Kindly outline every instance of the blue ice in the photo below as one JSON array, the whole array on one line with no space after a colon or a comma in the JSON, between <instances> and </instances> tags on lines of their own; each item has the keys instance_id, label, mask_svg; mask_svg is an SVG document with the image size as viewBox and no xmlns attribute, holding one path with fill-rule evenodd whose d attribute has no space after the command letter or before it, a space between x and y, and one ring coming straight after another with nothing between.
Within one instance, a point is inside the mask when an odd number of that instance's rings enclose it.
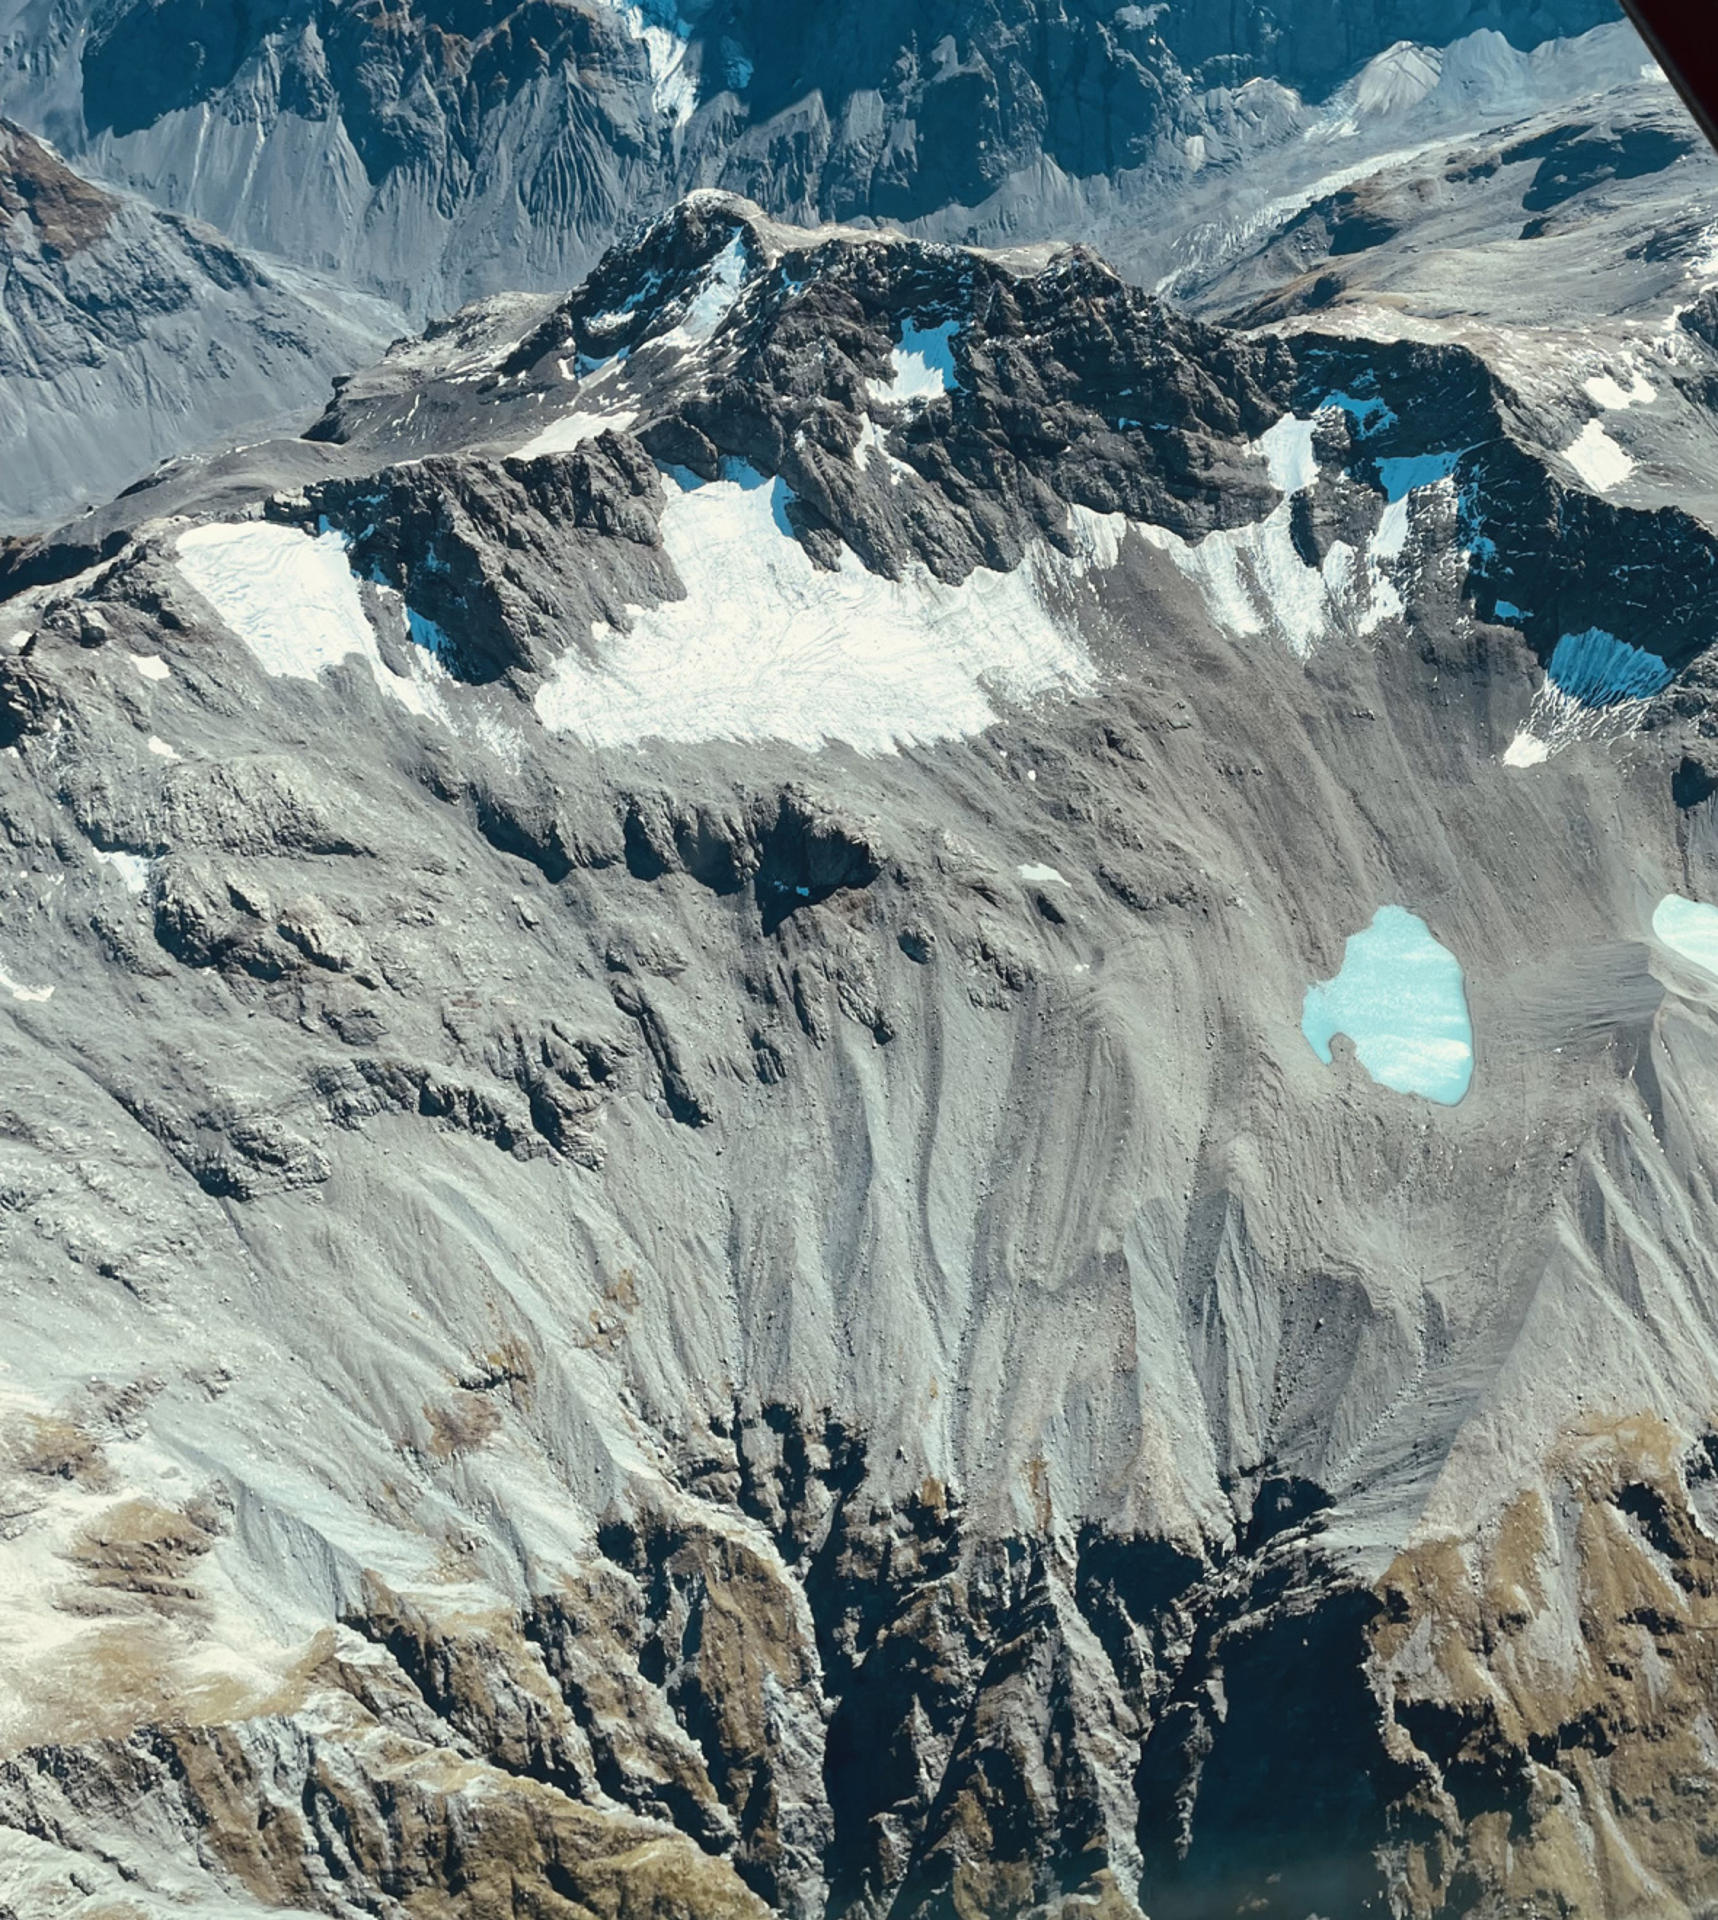
<instances>
[{"instance_id":1,"label":"blue ice","mask_svg":"<svg viewBox=\"0 0 1718 1920\"><path fill-rule=\"evenodd\" d=\"M1549 665L1549 678L1562 692L1588 706L1601 708L1656 695L1675 677L1659 656L1622 641L1596 626L1578 634L1566 634L1558 640Z\"/></svg>"},{"instance_id":2,"label":"blue ice","mask_svg":"<svg viewBox=\"0 0 1718 1920\"><path fill-rule=\"evenodd\" d=\"M1397 423L1397 416L1379 396L1357 397L1341 391L1329 393L1319 404L1318 411L1330 409L1341 410L1350 416L1362 438L1370 437L1374 433L1386 430Z\"/></svg>"},{"instance_id":3,"label":"blue ice","mask_svg":"<svg viewBox=\"0 0 1718 1920\"><path fill-rule=\"evenodd\" d=\"M915 359L921 362L926 373L940 379L942 392L956 391L958 379L952 344L960 323L953 321L922 329L910 320L904 324L899 350L902 360Z\"/></svg>"},{"instance_id":4,"label":"blue ice","mask_svg":"<svg viewBox=\"0 0 1718 1920\"><path fill-rule=\"evenodd\" d=\"M1508 600L1499 599L1495 604L1495 615L1499 620L1514 621L1525 621L1529 616L1525 611Z\"/></svg>"},{"instance_id":5,"label":"blue ice","mask_svg":"<svg viewBox=\"0 0 1718 1920\"><path fill-rule=\"evenodd\" d=\"M1375 463L1388 500L1394 502L1404 498L1414 490L1434 484L1449 477L1462 457L1466 449L1379 460Z\"/></svg>"},{"instance_id":6,"label":"blue ice","mask_svg":"<svg viewBox=\"0 0 1718 1920\"><path fill-rule=\"evenodd\" d=\"M746 461L724 455L720 469L722 479L738 486L744 491L751 492L769 486L772 516L778 532L790 539L798 538L785 510L793 496L792 491L779 476L767 476ZM694 476L690 476L694 485L699 484Z\"/></svg>"},{"instance_id":7,"label":"blue ice","mask_svg":"<svg viewBox=\"0 0 1718 1920\"><path fill-rule=\"evenodd\" d=\"M1378 1085L1445 1105L1456 1105L1469 1090L1473 1068L1473 1038L1461 967L1454 955L1433 937L1424 921L1398 905L1380 906L1369 928L1347 938L1342 969L1334 979L1308 987L1303 1005L1302 1032L1323 1063L1332 1064L1331 1039L1340 1032L1351 1038L1361 1065Z\"/></svg>"},{"instance_id":8,"label":"blue ice","mask_svg":"<svg viewBox=\"0 0 1718 1920\"><path fill-rule=\"evenodd\" d=\"M436 623L407 606L406 615L411 638L414 643L439 660L446 660L453 651L452 643L447 633Z\"/></svg>"}]
</instances>

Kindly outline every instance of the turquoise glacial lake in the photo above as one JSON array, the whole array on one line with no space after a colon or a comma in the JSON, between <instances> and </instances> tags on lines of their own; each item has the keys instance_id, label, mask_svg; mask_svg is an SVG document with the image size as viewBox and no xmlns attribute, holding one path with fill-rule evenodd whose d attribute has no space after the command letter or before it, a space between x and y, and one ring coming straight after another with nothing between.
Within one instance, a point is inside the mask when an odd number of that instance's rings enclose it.
<instances>
[{"instance_id":1,"label":"turquoise glacial lake","mask_svg":"<svg viewBox=\"0 0 1718 1920\"><path fill-rule=\"evenodd\" d=\"M1352 1041L1360 1064L1378 1085L1445 1105L1458 1104L1470 1087L1474 1065L1473 1038L1462 969L1456 957L1433 937L1425 922L1399 905L1380 906L1369 927L1347 938L1342 968L1334 979L1309 986L1303 1003L1302 1032L1324 1064L1333 1063L1332 1040L1340 1033Z\"/></svg>"},{"instance_id":2,"label":"turquoise glacial lake","mask_svg":"<svg viewBox=\"0 0 1718 1920\"><path fill-rule=\"evenodd\" d=\"M1652 923L1653 933L1664 945L1707 972L1718 975L1718 908L1672 894L1664 897L1656 908Z\"/></svg>"}]
</instances>

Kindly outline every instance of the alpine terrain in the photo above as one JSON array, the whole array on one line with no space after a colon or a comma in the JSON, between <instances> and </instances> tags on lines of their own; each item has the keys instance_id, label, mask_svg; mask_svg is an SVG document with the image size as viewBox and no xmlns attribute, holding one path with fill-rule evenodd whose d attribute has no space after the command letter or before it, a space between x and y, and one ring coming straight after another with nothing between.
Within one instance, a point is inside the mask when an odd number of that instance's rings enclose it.
<instances>
[{"instance_id":1,"label":"alpine terrain","mask_svg":"<svg viewBox=\"0 0 1718 1920\"><path fill-rule=\"evenodd\" d=\"M1579 7L1060 7L806 8L543 5L483 11L32 5L9 15L3 303L37 318L0 390L46 486L113 497L0 542L0 1906L4 1920L1001 1920L1704 1918L1718 1900L1718 171L1640 43ZM382 350L387 297L419 314L481 294ZM116 466L53 466L94 419Z\"/></svg>"}]
</instances>

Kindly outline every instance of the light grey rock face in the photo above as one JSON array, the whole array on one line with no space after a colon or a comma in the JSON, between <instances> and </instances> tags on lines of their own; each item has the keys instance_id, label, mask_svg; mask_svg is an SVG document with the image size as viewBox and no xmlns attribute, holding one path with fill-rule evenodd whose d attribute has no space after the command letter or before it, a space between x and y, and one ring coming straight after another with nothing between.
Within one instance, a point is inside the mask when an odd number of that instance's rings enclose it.
<instances>
[{"instance_id":1,"label":"light grey rock face","mask_svg":"<svg viewBox=\"0 0 1718 1920\"><path fill-rule=\"evenodd\" d=\"M732 187L785 217L921 222L945 239L1062 238L1124 204L1157 229L1162 202L1201 170L1246 166L1250 194L1310 136L1388 145L1427 111L1442 47L1461 39L1463 80L1442 90L1468 118L1538 102L1547 79L1526 50L1618 21L1612 0L1448 0L1438 5L1121 6L1084 0L894 0L858 9L834 0L718 0L714 5L572 0L479 12L446 4L377 16L361 6L289 6L259 15L227 1L55 6L12 0L0 12L0 104L98 174L209 221L235 240L366 285L423 317L501 288L566 285L584 274L610 240L696 186ZM1380 55L1387 62L1357 94L1356 76Z\"/></svg>"},{"instance_id":2,"label":"light grey rock face","mask_svg":"<svg viewBox=\"0 0 1718 1920\"><path fill-rule=\"evenodd\" d=\"M0 526L47 526L86 500L103 501L161 461L249 424L268 432L317 404L333 374L378 351L395 329L396 315L380 301L282 265L259 263L199 224L90 186L31 135L0 121L0 502Z\"/></svg>"},{"instance_id":3,"label":"light grey rock face","mask_svg":"<svg viewBox=\"0 0 1718 1920\"><path fill-rule=\"evenodd\" d=\"M705 193L610 257L576 294L489 300L344 384L311 435L194 462L0 563L0 809L11 854L0 926L0 1353L7 1526L0 1544L0 1898L21 1914L643 1912L841 1914L1587 1911L1693 1913L1711 1896L1713 1221L1714 979L1652 934L1663 895L1716 900L1713 531L1628 478L1600 491L1564 456L1566 418L1508 376L1535 340L1520 320L1419 340L1294 320L1238 333L1170 312L1079 249L989 255L848 231L800 232ZM1377 1084L1343 1042L1326 1066L1299 1031L1303 996L1387 902L1419 913L1464 969L1475 1080L1453 1108ZM1626 323L1659 341L1652 403L1690 418L1714 359L1693 242ZM1653 656L1667 690L1603 708L1546 685L1559 640L1594 629Z\"/></svg>"}]
</instances>

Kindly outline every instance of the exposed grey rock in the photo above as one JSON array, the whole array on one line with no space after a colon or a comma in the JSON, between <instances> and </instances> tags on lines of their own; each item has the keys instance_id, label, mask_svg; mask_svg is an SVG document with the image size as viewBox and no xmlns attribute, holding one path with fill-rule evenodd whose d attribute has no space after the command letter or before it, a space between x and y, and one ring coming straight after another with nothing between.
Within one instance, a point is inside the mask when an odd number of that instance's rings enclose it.
<instances>
[{"instance_id":1,"label":"exposed grey rock","mask_svg":"<svg viewBox=\"0 0 1718 1920\"><path fill-rule=\"evenodd\" d=\"M381 301L294 268L248 256L196 221L161 212L83 181L38 140L9 122L0 125L0 526L45 526L90 499L102 501L162 461L249 426L272 431L316 404L333 375L376 352L398 328L395 313Z\"/></svg>"},{"instance_id":2,"label":"exposed grey rock","mask_svg":"<svg viewBox=\"0 0 1718 1920\"><path fill-rule=\"evenodd\" d=\"M1711 976L1652 932L1663 895L1715 898L1712 527L1633 478L1595 493L1569 458L1575 403L1525 379L1530 327L1368 331L1363 311L1233 329L1175 315L1082 250L977 253L851 231L803 234L705 193L614 254L568 299L493 302L345 384L314 436L192 465L0 561L1 1025L0 1464L0 1899L47 1916L122 1897L143 1912L979 1914L1625 1912L1642 1884L1679 1916L1711 1899L1713 1253ZM1475 1035L1473 1090L1447 1107L1379 1085L1343 1042L1325 1065L1298 1027L1304 998L1384 902L1422 913L1462 964ZM1557 642L1591 626L1654 654L1670 684L1631 703L1544 712ZM1665 415L1696 420L1708 345L1673 317L1698 291L1688 250L1633 324L1663 340Z\"/></svg>"}]
</instances>

